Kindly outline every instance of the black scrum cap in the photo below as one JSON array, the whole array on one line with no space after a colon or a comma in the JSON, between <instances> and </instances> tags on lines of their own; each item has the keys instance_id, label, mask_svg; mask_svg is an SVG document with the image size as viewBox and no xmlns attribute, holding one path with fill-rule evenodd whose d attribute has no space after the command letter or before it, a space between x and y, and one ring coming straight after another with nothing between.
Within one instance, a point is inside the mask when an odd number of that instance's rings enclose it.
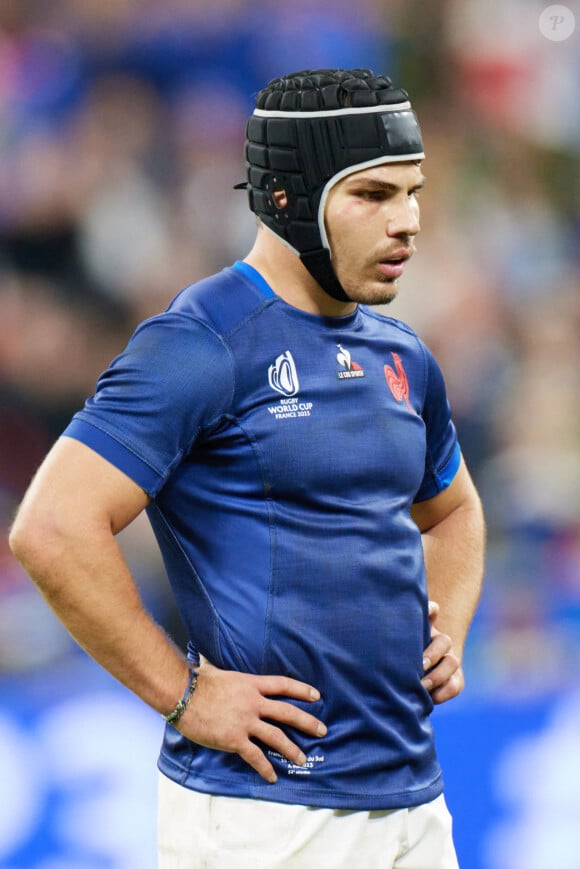
<instances>
[{"instance_id":1,"label":"black scrum cap","mask_svg":"<svg viewBox=\"0 0 580 869\"><path fill-rule=\"evenodd\" d=\"M393 88L390 78L374 75L369 69L301 71L272 81L257 95L256 108L247 124L246 153L250 207L266 226L291 247L324 290L338 300L349 300L332 269L329 247L324 224L324 207L329 190L346 175L370 166L424 158L420 127L405 90ZM286 190L288 204L284 209L277 208L272 195L274 190Z\"/></svg>"}]
</instances>

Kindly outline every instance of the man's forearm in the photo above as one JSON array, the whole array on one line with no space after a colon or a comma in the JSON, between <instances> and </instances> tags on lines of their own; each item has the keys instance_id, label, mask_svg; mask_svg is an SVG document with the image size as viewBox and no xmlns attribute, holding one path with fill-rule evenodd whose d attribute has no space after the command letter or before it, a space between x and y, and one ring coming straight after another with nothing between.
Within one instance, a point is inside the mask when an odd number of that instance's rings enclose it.
<instances>
[{"instance_id":1,"label":"man's forearm","mask_svg":"<svg viewBox=\"0 0 580 869\"><path fill-rule=\"evenodd\" d=\"M39 527L37 537L28 534L23 537L16 528L10 540L13 550L57 616L77 642L101 665L143 700L159 712L169 712L183 693L188 677L188 668L183 656L144 610L133 578L112 533L107 529L87 529L83 536L47 535Z\"/></svg>"}]
</instances>

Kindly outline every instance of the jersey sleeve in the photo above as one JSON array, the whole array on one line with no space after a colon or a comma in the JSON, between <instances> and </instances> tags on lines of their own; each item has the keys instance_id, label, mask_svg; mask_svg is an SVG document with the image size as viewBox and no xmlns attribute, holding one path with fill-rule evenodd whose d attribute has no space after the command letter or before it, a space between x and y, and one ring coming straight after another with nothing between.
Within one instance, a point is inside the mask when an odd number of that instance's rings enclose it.
<instances>
[{"instance_id":1,"label":"jersey sleeve","mask_svg":"<svg viewBox=\"0 0 580 869\"><path fill-rule=\"evenodd\" d=\"M447 398L443 375L435 359L428 349L424 347L427 361L427 377L425 398L422 416L426 427L426 448L425 471L421 485L415 497L415 502L423 501L435 496L450 485L459 469L461 454L455 427L451 418L451 409Z\"/></svg>"},{"instance_id":2,"label":"jersey sleeve","mask_svg":"<svg viewBox=\"0 0 580 869\"><path fill-rule=\"evenodd\" d=\"M98 380L95 393L75 416L63 434L83 442L125 473L154 498L173 470L190 451L200 431L210 426L226 412L232 400L234 384L233 366L229 350L221 338L202 322L181 313L169 312L146 321L137 329L123 353L115 359Z\"/></svg>"}]
</instances>

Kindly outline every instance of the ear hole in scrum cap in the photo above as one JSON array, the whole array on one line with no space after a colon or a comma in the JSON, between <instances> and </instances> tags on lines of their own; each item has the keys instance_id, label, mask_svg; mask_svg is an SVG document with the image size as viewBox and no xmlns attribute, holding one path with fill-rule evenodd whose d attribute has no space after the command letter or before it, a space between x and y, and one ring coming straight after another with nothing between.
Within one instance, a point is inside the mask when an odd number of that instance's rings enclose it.
<instances>
[{"instance_id":1,"label":"ear hole in scrum cap","mask_svg":"<svg viewBox=\"0 0 580 869\"><path fill-rule=\"evenodd\" d=\"M324 202L331 187L347 174L369 166L424 158L422 139L418 122L405 91L394 87L386 75L375 76L369 69L338 70L323 69L313 71L305 70L271 81L257 96L255 109L247 124L246 153L250 207L270 229L291 247L320 285L334 298L348 300L332 268L323 220ZM273 197L274 189L285 190L288 202L281 210Z\"/></svg>"}]
</instances>

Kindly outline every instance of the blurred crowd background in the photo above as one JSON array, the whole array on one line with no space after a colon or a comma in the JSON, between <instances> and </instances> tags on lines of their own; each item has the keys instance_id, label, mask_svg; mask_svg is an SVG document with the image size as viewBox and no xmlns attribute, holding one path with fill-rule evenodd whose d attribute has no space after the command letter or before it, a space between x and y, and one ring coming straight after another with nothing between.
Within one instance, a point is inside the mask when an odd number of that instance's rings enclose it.
<instances>
[{"instance_id":1,"label":"blurred crowd background","mask_svg":"<svg viewBox=\"0 0 580 869\"><path fill-rule=\"evenodd\" d=\"M149 869L141 849L154 830L140 838L121 826L109 851L95 826L85 799L92 786L107 796L106 777L125 769L123 807L137 806L150 785L136 786L143 762L153 776L158 724L94 669L53 617L7 549L6 536L13 512L36 467L140 320L163 309L180 288L246 255L255 227L245 194L231 189L244 178L243 129L256 92L273 76L305 68L363 66L389 73L410 92L423 128L428 185L422 196L422 233L391 314L409 322L431 346L443 368L463 450L482 494L489 526L489 554L485 590L466 654L468 690L453 708L437 711L452 806L461 819L462 801L477 807L478 824L458 831L464 869L579 869L580 839L571 806L580 800L580 760L574 733L580 732L580 193L580 9L576 1L563 8L576 15L577 30L565 41L546 37L537 23L547 4L530 0L335 0L296 0L291 4L262 0L5 0L0 5L0 758L13 772L0 769L0 803L13 808L0 824L0 869ZM149 608L179 640L181 631L146 520L123 532L122 544ZM86 755L104 756L98 738L120 741L108 704L140 734L97 767ZM53 758L67 755L69 778ZM101 807L109 832L116 827L111 813ZM142 761L139 748L154 743Z\"/></svg>"}]
</instances>

